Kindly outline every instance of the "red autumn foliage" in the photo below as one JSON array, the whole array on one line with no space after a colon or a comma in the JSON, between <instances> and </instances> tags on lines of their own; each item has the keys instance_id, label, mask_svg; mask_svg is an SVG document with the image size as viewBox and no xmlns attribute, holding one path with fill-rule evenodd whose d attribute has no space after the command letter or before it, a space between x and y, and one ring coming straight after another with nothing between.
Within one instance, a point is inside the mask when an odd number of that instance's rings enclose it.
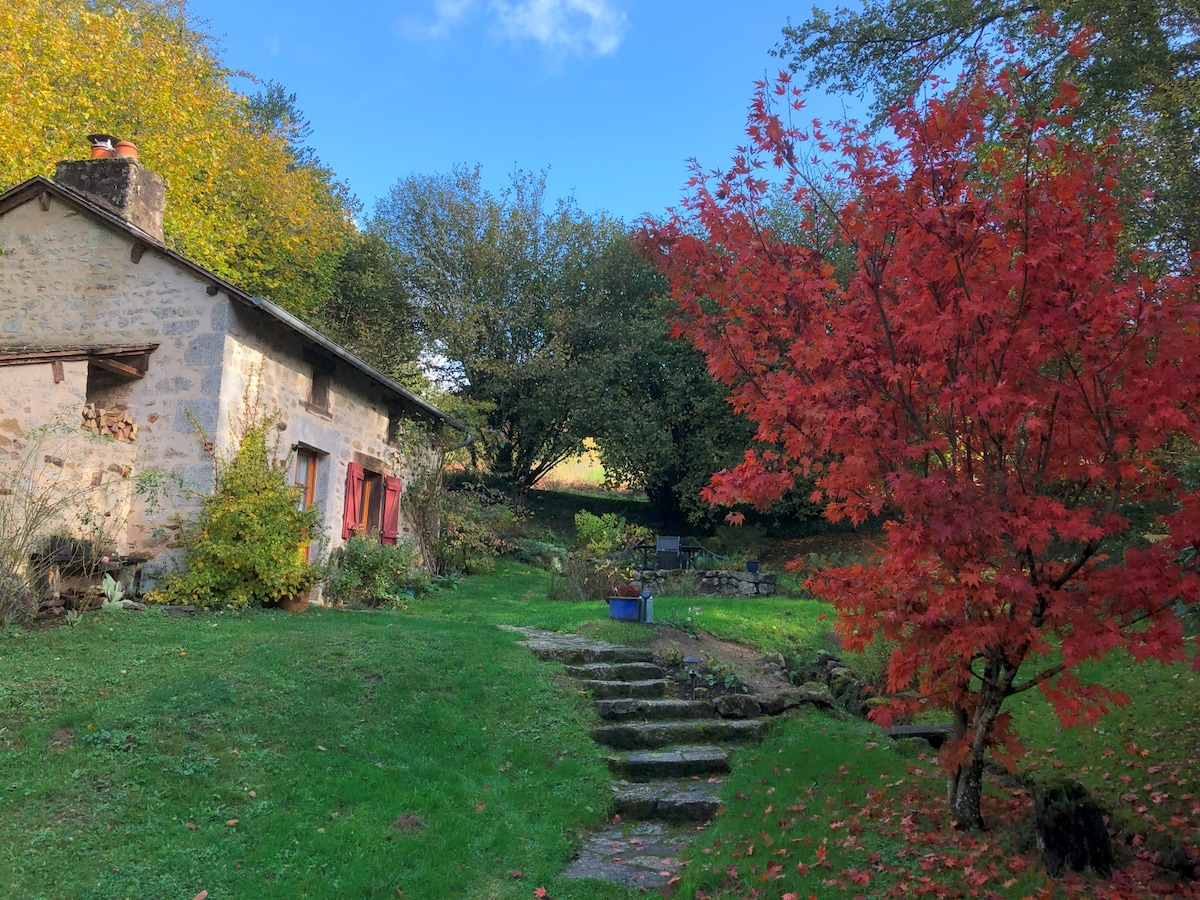
<instances>
[{"instance_id":1,"label":"red autumn foliage","mask_svg":"<svg viewBox=\"0 0 1200 900\"><path fill-rule=\"evenodd\" d=\"M953 820L962 827L978 828L984 755L1010 763L1021 750L1002 704L1013 695L1037 687L1053 702L1064 724L1089 723L1124 698L1104 685L1080 683L1076 666L1121 646L1138 660L1181 661L1186 647L1174 604L1200 597L1200 575L1181 561L1200 538L1200 494L1186 492L1163 459L1170 442L1200 438L1200 330L1196 279L1191 272L1149 276L1148 255L1120 249L1123 201L1114 188L1122 150L1115 141L1089 149L1068 133L1070 86L1044 112L1030 111L1009 73L1003 71L892 114L896 144L875 144L852 125L802 130L791 123L803 105L785 77L757 89L747 130L751 140L726 173L695 173L684 211L669 221L648 224L642 240L669 277L682 313L677 329L705 354L711 373L729 387L732 405L755 422L760 448L710 483L711 501L769 504L803 477L813 477L830 520L884 519L887 540L877 562L816 572L808 586L838 609L838 628L853 649L882 635L897 644L888 669L888 690L917 694L880 710L879 720L933 706L949 712L954 733L941 752ZM788 243L770 229L766 166L783 171L787 199L802 211L809 238ZM1131 538L1128 504L1158 504L1167 510L1154 525L1166 538L1152 545ZM840 151L841 162L825 183L814 177L804 148ZM852 254L853 270L839 279L831 261L840 244ZM817 223L833 222L833 238L818 237ZM1114 543L1135 548L1110 555Z\"/></svg>"}]
</instances>

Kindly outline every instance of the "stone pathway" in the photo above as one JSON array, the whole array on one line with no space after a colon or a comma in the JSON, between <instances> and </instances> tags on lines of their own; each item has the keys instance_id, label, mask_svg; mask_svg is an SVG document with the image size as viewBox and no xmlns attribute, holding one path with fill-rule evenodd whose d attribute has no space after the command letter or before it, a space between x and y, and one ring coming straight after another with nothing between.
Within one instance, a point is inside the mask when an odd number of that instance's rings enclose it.
<instances>
[{"instance_id":1,"label":"stone pathway","mask_svg":"<svg viewBox=\"0 0 1200 900\"><path fill-rule=\"evenodd\" d=\"M761 742L766 726L760 718L720 718L713 704L705 700L686 700L667 696L673 686L653 660L652 651L617 645L580 636L522 628L508 628L527 636L522 643L542 659L560 661L590 694L602 723L592 729L592 737L611 751L605 760L615 777L611 825L585 840L563 877L600 879L632 886L655 887L666 883L681 870L684 850L719 808L718 788L731 768L733 747ZM778 703L779 709L802 701L797 691L789 703ZM760 705L753 703L750 714L756 716ZM738 716L747 711L742 704Z\"/></svg>"}]
</instances>

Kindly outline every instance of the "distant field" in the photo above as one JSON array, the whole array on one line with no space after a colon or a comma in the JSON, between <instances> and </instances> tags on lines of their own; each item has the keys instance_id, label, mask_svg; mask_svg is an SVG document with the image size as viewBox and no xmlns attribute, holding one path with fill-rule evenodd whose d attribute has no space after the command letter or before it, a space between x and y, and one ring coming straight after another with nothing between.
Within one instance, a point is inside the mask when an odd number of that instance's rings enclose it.
<instances>
[{"instance_id":1,"label":"distant field","mask_svg":"<svg viewBox=\"0 0 1200 900\"><path fill-rule=\"evenodd\" d=\"M541 481L539 486L548 489L583 490L595 490L600 488L605 478L605 474L593 442L589 438L586 442L588 448L586 452L563 462L557 466Z\"/></svg>"}]
</instances>

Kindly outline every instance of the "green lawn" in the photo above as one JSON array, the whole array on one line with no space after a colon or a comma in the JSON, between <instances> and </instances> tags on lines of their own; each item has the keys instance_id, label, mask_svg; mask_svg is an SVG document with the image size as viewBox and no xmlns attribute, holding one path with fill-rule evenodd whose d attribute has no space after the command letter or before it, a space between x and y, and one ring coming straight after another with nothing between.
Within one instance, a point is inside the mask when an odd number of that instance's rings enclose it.
<instances>
[{"instance_id":1,"label":"green lawn","mask_svg":"<svg viewBox=\"0 0 1200 900\"><path fill-rule=\"evenodd\" d=\"M408 612L412 615L471 623L526 625L558 631L571 631L588 624L590 633L613 641L636 644L647 639L648 631L645 625L609 621L606 602L599 600L583 603L547 601L550 573L501 558L494 575L467 579L452 591L436 591L411 603ZM654 613L657 622L687 629L698 628L724 639L739 641L787 656L819 647L831 627L829 606L816 601L789 597L740 599L711 597L655 596Z\"/></svg>"},{"instance_id":2,"label":"green lawn","mask_svg":"<svg viewBox=\"0 0 1200 900\"><path fill-rule=\"evenodd\" d=\"M496 573L414 601L406 612L213 613L182 620L160 613L88 613L79 627L0 634L0 896L94 898L289 897L528 898L540 886L555 900L633 897L612 886L558 880L579 834L602 823L610 791L600 752L585 736L591 714L554 665L541 663L496 624L525 624L635 643L653 632L647 626L607 621L605 604L548 602L547 574L503 560ZM760 748L743 751L723 790L725 808L692 854L679 897L881 896L893 888L945 896L1027 896L1045 884L1033 851L1028 795L995 779L984 810L992 831L964 837L948 829L936 760L917 745L894 746L867 723L810 713L780 720ZM1078 775L1135 832L1195 841L1200 817L1194 773L1200 770L1200 680L1184 667L1138 667L1116 654L1092 673L1121 684L1133 703L1092 727L1062 731L1044 700L1024 694L1012 707L1017 726L1031 748L1029 772ZM829 608L804 599L729 600L667 596L654 601L658 620L792 655L824 645ZM1155 896L1159 888L1144 868L1111 896ZM1081 881L1076 895L1100 897L1102 886ZM1122 860L1135 866L1138 847L1122 847Z\"/></svg>"},{"instance_id":3,"label":"green lawn","mask_svg":"<svg viewBox=\"0 0 1200 900\"><path fill-rule=\"evenodd\" d=\"M890 889L933 891L935 896L1030 896L1047 886L1033 844L1031 796L1024 790L992 773L984 809L991 831L984 835L962 835L952 831L944 806L944 783L934 755L922 742L894 745L866 721L838 721L812 712L778 722L759 751L743 753L724 789L725 809L703 839L682 879L681 896L742 897L757 889L774 898L791 891L802 897L880 896ZM1131 704L1091 727L1063 730L1048 703L1035 691L1009 701L1016 727L1031 751L1021 776L1073 775L1115 813L1126 839L1140 833L1153 853L1164 851L1163 834L1168 832L1184 847L1200 845L1200 807L1195 772L1200 771L1200 678L1185 666L1138 666L1119 652L1083 674L1115 684L1131 696ZM526 623L563 631L586 627L589 634L635 644L652 632L644 625L607 622L604 603L556 603L545 600L548 575L502 560L494 577L467 581L457 592L433 595L414 604L409 614L474 622ZM834 614L826 604L797 598L728 599L666 596L654 598L657 621L792 655L806 656L825 644ZM1119 845L1117 858L1125 866L1111 888L1083 878L1071 888L1085 896L1154 897L1173 884L1138 856L1144 847ZM865 669L882 664L877 654L847 662Z\"/></svg>"},{"instance_id":4,"label":"green lawn","mask_svg":"<svg viewBox=\"0 0 1200 900\"><path fill-rule=\"evenodd\" d=\"M0 897L189 898L206 889L211 897L528 897L543 884L559 897L621 897L610 886L558 885L554 876L571 856L575 834L601 822L610 791L598 749L586 738L584 702L510 636L490 627L380 613L313 612L298 617L275 612L174 619L162 613L89 613L77 628L0 635Z\"/></svg>"}]
</instances>

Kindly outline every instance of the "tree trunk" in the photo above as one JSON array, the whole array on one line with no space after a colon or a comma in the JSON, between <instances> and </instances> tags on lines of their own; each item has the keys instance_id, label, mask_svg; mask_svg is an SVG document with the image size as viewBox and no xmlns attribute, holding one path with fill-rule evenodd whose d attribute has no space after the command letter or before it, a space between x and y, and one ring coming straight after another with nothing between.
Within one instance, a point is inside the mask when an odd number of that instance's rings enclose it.
<instances>
[{"instance_id":1,"label":"tree trunk","mask_svg":"<svg viewBox=\"0 0 1200 900\"><path fill-rule=\"evenodd\" d=\"M971 831L984 829L981 806L984 761L992 730L1004 699L999 688L987 686L986 681L977 698L977 704L968 727L966 710L957 710L955 736L968 742L969 755L957 768L947 774L947 798L955 828Z\"/></svg>"},{"instance_id":2,"label":"tree trunk","mask_svg":"<svg viewBox=\"0 0 1200 900\"><path fill-rule=\"evenodd\" d=\"M646 492L650 507L655 518L666 532L681 530L686 526L686 515L682 508L676 490L676 484L669 477L646 486Z\"/></svg>"},{"instance_id":3,"label":"tree trunk","mask_svg":"<svg viewBox=\"0 0 1200 900\"><path fill-rule=\"evenodd\" d=\"M981 830L984 826L981 810L983 759L973 757L947 776L950 810L955 827L964 830Z\"/></svg>"}]
</instances>

